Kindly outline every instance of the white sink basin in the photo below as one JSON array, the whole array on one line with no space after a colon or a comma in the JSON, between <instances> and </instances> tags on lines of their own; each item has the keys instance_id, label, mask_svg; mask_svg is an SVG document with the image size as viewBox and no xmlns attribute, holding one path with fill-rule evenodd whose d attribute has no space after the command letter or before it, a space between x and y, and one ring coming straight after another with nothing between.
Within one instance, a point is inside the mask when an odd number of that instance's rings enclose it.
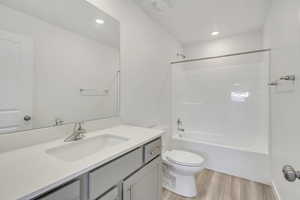
<instances>
[{"instance_id":1,"label":"white sink basin","mask_svg":"<svg viewBox=\"0 0 300 200\"><path fill-rule=\"evenodd\" d=\"M53 148L46 150L46 153L55 157L62 160L71 162L79 160L85 157L96 153L100 151L121 143L128 141L128 138L119 137L119 136L110 135L106 134L107 135L102 135L81 140L68 143L64 145Z\"/></svg>"}]
</instances>

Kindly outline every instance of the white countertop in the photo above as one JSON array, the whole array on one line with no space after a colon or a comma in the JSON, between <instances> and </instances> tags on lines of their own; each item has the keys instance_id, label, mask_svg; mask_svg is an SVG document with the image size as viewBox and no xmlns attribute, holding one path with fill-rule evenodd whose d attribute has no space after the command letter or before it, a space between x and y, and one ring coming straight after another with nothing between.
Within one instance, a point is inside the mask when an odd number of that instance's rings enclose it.
<instances>
[{"instance_id":1,"label":"white countertop","mask_svg":"<svg viewBox=\"0 0 300 200\"><path fill-rule=\"evenodd\" d=\"M79 160L72 162L64 161L46 153L46 150L60 145L67 144L62 139L25 148L1 154L0 155L0 200L27 200L37 196L77 177L114 159L160 136L164 132L159 130L142 128L122 125L117 127L88 133L86 138L89 138L105 134L109 134L129 138L129 140L123 143L102 150L96 153Z\"/></svg>"}]
</instances>

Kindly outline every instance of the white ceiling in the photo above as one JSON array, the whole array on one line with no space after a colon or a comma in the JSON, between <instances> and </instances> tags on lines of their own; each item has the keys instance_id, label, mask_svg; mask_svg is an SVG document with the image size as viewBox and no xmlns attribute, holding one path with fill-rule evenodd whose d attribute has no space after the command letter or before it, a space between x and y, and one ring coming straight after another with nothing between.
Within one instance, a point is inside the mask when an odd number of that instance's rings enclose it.
<instances>
[{"instance_id":1,"label":"white ceiling","mask_svg":"<svg viewBox=\"0 0 300 200\"><path fill-rule=\"evenodd\" d=\"M215 31L219 31L220 33L219 37L229 36L262 28L265 21L266 15L272 0L134 0L147 14L163 26L180 41L184 44L188 44L197 41L214 39L216 38L211 36L211 32Z\"/></svg>"}]
</instances>

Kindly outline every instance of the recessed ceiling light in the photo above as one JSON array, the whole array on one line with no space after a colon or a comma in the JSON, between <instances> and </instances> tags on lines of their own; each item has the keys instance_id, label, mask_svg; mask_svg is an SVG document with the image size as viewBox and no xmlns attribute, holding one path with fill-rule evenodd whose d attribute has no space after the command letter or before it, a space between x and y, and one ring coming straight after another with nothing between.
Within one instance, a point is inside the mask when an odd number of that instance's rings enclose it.
<instances>
[{"instance_id":1,"label":"recessed ceiling light","mask_svg":"<svg viewBox=\"0 0 300 200\"><path fill-rule=\"evenodd\" d=\"M99 24L104 24L104 20L100 19L96 19L96 23Z\"/></svg>"},{"instance_id":2,"label":"recessed ceiling light","mask_svg":"<svg viewBox=\"0 0 300 200\"><path fill-rule=\"evenodd\" d=\"M215 31L211 33L212 36L216 36L220 34L219 33L218 31Z\"/></svg>"}]
</instances>

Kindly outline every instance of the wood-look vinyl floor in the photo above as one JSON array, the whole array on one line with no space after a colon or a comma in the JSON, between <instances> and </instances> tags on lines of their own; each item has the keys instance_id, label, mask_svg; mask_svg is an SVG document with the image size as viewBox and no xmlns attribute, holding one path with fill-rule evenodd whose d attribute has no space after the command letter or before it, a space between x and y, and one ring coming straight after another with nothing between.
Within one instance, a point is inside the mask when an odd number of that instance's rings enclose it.
<instances>
[{"instance_id":1,"label":"wood-look vinyl floor","mask_svg":"<svg viewBox=\"0 0 300 200\"><path fill-rule=\"evenodd\" d=\"M244 179L228 175L216 172L209 170L205 170L199 174L197 180L197 184L199 195L195 198L185 198L177 195L167 190L163 189L163 200L276 200L273 195L272 190L270 186L259 183L254 182Z\"/></svg>"}]
</instances>

